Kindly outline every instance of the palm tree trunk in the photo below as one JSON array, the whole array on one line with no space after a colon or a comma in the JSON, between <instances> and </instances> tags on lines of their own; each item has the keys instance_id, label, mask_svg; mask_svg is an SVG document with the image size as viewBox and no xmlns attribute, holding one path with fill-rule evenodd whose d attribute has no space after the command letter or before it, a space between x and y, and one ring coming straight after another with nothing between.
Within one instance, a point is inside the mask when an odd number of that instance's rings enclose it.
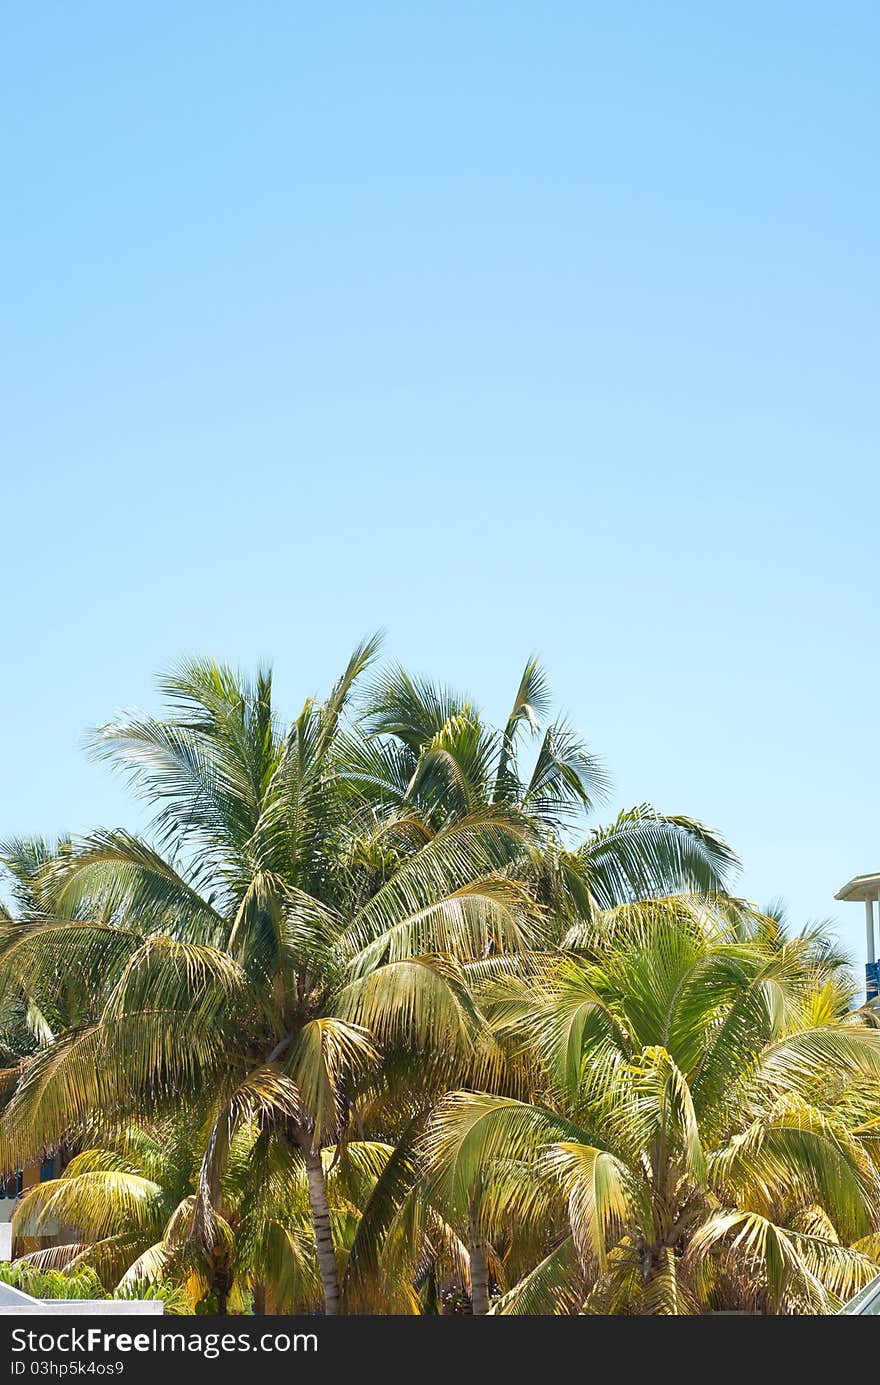
<instances>
[{"instance_id":1,"label":"palm tree trunk","mask_svg":"<svg viewBox=\"0 0 880 1385\"><path fill-rule=\"evenodd\" d=\"M470 1270L472 1315L487 1315L489 1310L488 1271L488 1249L486 1241L479 1228L473 1212L469 1218L468 1235L469 1264Z\"/></svg>"},{"instance_id":2,"label":"palm tree trunk","mask_svg":"<svg viewBox=\"0 0 880 1385\"><path fill-rule=\"evenodd\" d=\"M338 1271L332 1234L326 1181L320 1152L308 1146L304 1151L311 1212L315 1236L318 1264L323 1290L326 1315L337 1315L339 1310L339 1288Z\"/></svg>"},{"instance_id":3,"label":"palm tree trunk","mask_svg":"<svg viewBox=\"0 0 880 1385\"><path fill-rule=\"evenodd\" d=\"M228 1252L216 1246L212 1253L212 1264L211 1287L217 1303L217 1314L226 1316L228 1312L228 1299L232 1284L232 1278Z\"/></svg>"}]
</instances>

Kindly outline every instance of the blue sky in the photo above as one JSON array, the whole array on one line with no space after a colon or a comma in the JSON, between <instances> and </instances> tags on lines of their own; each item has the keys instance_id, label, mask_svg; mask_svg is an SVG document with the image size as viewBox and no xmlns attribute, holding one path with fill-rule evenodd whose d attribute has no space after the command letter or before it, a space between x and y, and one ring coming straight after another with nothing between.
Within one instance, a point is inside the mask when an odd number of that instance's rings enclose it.
<instances>
[{"instance_id":1,"label":"blue sky","mask_svg":"<svg viewBox=\"0 0 880 1385\"><path fill-rule=\"evenodd\" d=\"M644 800L701 817L725 833L745 862L739 890L759 902L783 895L797 920L835 913L845 939L861 957L862 910L831 898L849 875L877 868L878 510L878 7L868 3L471 4L53 3L4 7L0 356L4 674L0 687L0 835L138 821L120 785L81 754L82 730L127 706L156 707L151 676L188 651L275 665L281 703L293 714L307 693L324 689L360 634L384 626L389 655L465 688L500 718L530 650L544 655L560 703L615 774L614 807Z\"/></svg>"}]
</instances>

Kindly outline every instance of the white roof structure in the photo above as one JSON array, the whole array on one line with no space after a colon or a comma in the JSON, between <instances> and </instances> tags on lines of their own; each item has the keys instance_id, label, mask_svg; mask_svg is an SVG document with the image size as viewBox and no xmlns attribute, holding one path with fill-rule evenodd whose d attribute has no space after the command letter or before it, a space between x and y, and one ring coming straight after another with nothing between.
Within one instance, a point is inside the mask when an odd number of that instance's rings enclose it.
<instances>
[{"instance_id":1,"label":"white roof structure","mask_svg":"<svg viewBox=\"0 0 880 1385\"><path fill-rule=\"evenodd\" d=\"M0 1282L0 1315L18 1316L27 1315L86 1315L135 1316L164 1314L164 1305L161 1300L41 1300L33 1297L12 1286Z\"/></svg>"},{"instance_id":2,"label":"white roof structure","mask_svg":"<svg viewBox=\"0 0 880 1385\"><path fill-rule=\"evenodd\" d=\"M40 1306L38 1300L7 1284L0 1282L0 1313L6 1312L10 1313Z\"/></svg>"},{"instance_id":3,"label":"white roof structure","mask_svg":"<svg viewBox=\"0 0 880 1385\"><path fill-rule=\"evenodd\" d=\"M834 898L841 901L872 901L880 898L880 873L874 873L854 877L838 891Z\"/></svg>"},{"instance_id":4,"label":"white roof structure","mask_svg":"<svg viewBox=\"0 0 880 1385\"><path fill-rule=\"evenodd\" d=\"M878 915L880 915L880 873L875 872L857 876L842 886L835 896L835 900L864 902L865 911L866 945L866 1002L876 1001L878 996L878 980L877 957L875 942L874 901L878 900Z\"/></svg>"}]
</instances>

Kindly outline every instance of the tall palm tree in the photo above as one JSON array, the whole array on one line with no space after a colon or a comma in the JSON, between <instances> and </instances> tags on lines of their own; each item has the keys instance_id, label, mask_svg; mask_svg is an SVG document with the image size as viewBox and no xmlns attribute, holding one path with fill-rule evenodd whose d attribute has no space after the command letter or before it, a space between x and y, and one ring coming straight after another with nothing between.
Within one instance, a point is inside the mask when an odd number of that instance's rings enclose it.
<instances>
[{"instance_id":1,"label":"tall palm tree","mask_svg":"<svg viewBox=\"0 0 880 1385\"><path fill-rule=\"evenodd\" d=\"M106 829L76 841L42 871L39 916L5 924L0 942L0 966L7 985L57 989L60 975L75 974L102 1003L28 1060L0 1128L0 1156L42 1151L85 1126L94 1110L154 1117L190 1093L210 1094L217 1113L205 1152L187 1229L194 1242L219 1248L223 1238L219 1206L223 1172L237 1128L252 1122L303 1163L326 1313L338 1311L339 1277L323 1149L344 1146L364 1095L379 1080L386 1051L467 1053L486 1031L462 969L480 958L529 948L540 937L540 912L507 868L535 835L526 817L505 805L479 805L428 832L415 816L393 812L384 820L352 790L339 765L355 736L342 722L351 689L376 652L375 640L357 648L341 678L323 704L309 698L293 725L282 729L273 708L271 677L262 671L253 682L211 662L190 662L161 682L171 713L112 723L94 734L93 751L121 769L156 812L149 837Z\"/></svg>"},{"instance_id":2,"label":"tall palm tree","mask_svg":"<svg viewBox=\"0 0 880 1385\"><path fill-rule=\"evenodd\" d=\"M472 1091L455 1092L438 1103L424 1144L426 1195L442 1206L463 1207L480 1190L484 1225L502 1235L517 1227L544 1234L544 1253L502 1300L496 1312L701 1312L716 1306L752 1307L771 1312L828 1312L875 1273L880 1185L876 1111L880 1090L880 1033L850 1009L846 982L821 937L781 937L776 921L750 918L748 911L681 899L628 906L601 915L527 986L509 981L489 1008L498 1029L522 1037L540 1065L542 1090L531 1102Z\"/></svg>"}]
</instances>

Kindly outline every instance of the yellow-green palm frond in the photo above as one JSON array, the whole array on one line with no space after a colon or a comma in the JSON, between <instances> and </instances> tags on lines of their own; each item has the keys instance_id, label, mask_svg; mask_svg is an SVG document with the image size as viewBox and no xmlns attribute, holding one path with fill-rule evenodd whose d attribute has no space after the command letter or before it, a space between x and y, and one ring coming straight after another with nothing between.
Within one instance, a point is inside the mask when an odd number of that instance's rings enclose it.
<instances>
[{"instance_id":1,"label":"yellow-green palm frond","mask_svg":"<svg viewBox=\"0 0 880 1385\"><path fill-rule=\"evenodd\" d=\"M880 1077L880 1031L858 1025L827 1024L785 1035L767 1047L761 1054L755 1080L769 1085L780 1091L809 1094L815 1090L817 1081L832 1073L840 1082L847 1078Z\"/></svg>"},{"instance_id":2,"label":"yellow-green palm frond","mask_svg":"<svg viewBox=\"0 0 880 1385\"><path fill-rule=\"evenodd\" d=\"M593 970L574 959L560 959L553 973L543 984L524 984L506 1000L497 1000L492 1008L493 1026L500 1034L521 1031L540 1054L551 1084L565 1101L575 1101L584 1078L584 1059L590 1051L608 1043L616 1045L623 1054L629 1052L630 1040L625 1028L606 999L595 988Z\"/></svg>"},{"instance_id":3,"label":"yellow-green palm frond","mask_svg":"<svg viewBox=\"0 0 880 1385\"><path fill-rule=\"evenodd\" d=\"M512 854L529 836L529 829L518 818L500 809L486 809L455 821L441 830L393 874L354 915L343 936L343 943L362 971L387 957L392 960L429 951L445 952L462 960L473 960L485 955L491 946L500 951L520 950L535 939L539 917L526 889L500 874L510 862Z\"/></svg>"},{"instance_id":4,"label":"yellow-green palm frond","mask_svg":"<svg viewBox=\"0 0 880 1385\"><path fill-rule=\"evenodd\" d=\"M413 1140L422 1124L419 1115L404 1127L395 1146L389 1150L376 1174L368 1197L361 1203L362 1215L351 1245L341 1288L343 1311L361 1313L383 1311L389 1300L398 1301L398 1290L409 1282L413 1276L407 1273L419 1253L422 1230L413 1226L407 1227L393 1240L393 1229L402 1208L418 1208L416 1201L410 1196L417 1173L417 1158ZM412 1299L408 1290L405 1302L412 1309Z\"/></svg>"},{"instance_id":5,"label":"yellow-green palm frond","mask_svg":"<svg viewBox=\"0 0 880 1385\"><path fill-rule=\"evenodd\" d=\"M431 1174L430 1181L446 1204L466 1209L475 1189L483 1187L488 1172L496 1160L512 1160L520 1164L532 1164L536 1182L542 1168L541 1157L549 1146L565 1138L587 1140L585 1133L572 1123L548 1110L508 1098L477 1093L457 1092L444 1097L433 1113L421 1144L421 1151Z\"/></svg>"},{"instance_id":6,"label":"yellow-green palm frond","mask_svg":"<svg viewBox=\"0 0 880 1385\"><path fill-rule=\"evenodd\" d=\"M684 1075L665 1048L653 1046L644 1050L633 1062L632 1073L631 1101L623 1119L640 1130L638 1144L649 1148L659 1136L668 1156L677 1157L692 1182L699 1186L705 1183L706 1163L697 1115L690 1087Z\"/></svg>"},{"instance_id":7,"label":"yellow-green palm frond","mask_svg":"<svg viewBox=\"0 0 880 1385\"><path fill-rule=\"evenodd\" d=\"M544 732L528 782L521 788L521 803L524 811L534 816L543 824L560 830L573 824L607 798L610 782L602 760L589 749L583 739L561 718L557 718Z\"/></svg>"},{"instance_id":8,"label":"yellow-green palm frond","mask_svg":"<svg viewBox=\"0 0 880 1385\"><path fill-rule=\"evenodd\" d=\"M229 862L245 848L259 822L264 796L281 754L281 738L271 704L271 674L261 669L252 682L237 671L209 660L190 659L159 681L173 714L166 720L137 716L101 727L90 736L90 749L96 758L110 761L156 808L153 828L161 843L176 845L184 834L199 840L202 850Z\"/></svg>"},{"instance_id":9,"label":"yellow-green palm frond","mask_svg":"<svg viewBox=\"0 0 880 1385\"><path fill-rule=\"evenodd\" d=\"M212 900L203 896L197 871L190 876L144 839L122 829L102 829L71 841L68 847L43 868L42 886L59 911L127 926L143 935L172 927L192 941L217 939L223 920Z\"/></svg>"},{"instance_id":10,"label":"yellow-green palm frond","mask_svg":"<svg viewBox=\"0 0 880 1385\"><path fill-rule=\"evenodd\" d=\"M433 805L441 804L446 814L465 815L479 810L487 800L489 784L495 772L499 750L498 734L486 726L472 710L464 709L448 718L432 737L421 745L416 768L407 787L406 796L408 800L422 803L428 811Z\"/></svg>"},{"instance_id":11,"label":"yellow-green palm frond","mask_svg":"<svg viewBox=\"0 0 880 1385\"><path fill-rule=\"evenodd\" d=\"M604 1273L591 1279L589 1290L584 1297L582 1311L585 1315L616 1315L631 1316L644 1313L646 1292L645 1255L640 1255L631 1237L624 1237L618 1244L610 1249ZM662 1255L657 1262L662 1263Z\"/></svg>"},{"instance_id":12,"label":"yellow-green palm frond","mask_svg":"<svg viewBox=\"0 0 880 1385\"><path fill-rule=\"evenodd\" d=\"M658 1316L694 1315L701 1312L700 1305L682 1273L682 1265L672 1248L663 1246L645 1284L642 1301L642 1313Z\"/></svg>"},{"instance_id":13,"label":"yellow-green palm frond","mask_svg":"<svg viewBox=\"0 0 880 1385\"><path fill-rule=\"evenodd\" d=\"M150 1180L127 1171L115 1170L93 1170L89 1172L40 1183L25 1194L15 1211L13 1222L14 1234L20 1236L42 1235L58 1223L75 1225L80 1236L90 1240L99 1240L122 1231L147 1234L162 1229L171 1209L162 1188Z\"/></svg>"},{"instance_id":14,"label":"yellow-green palm frond","mask_svg":"<svg viewBox=\"0 0 880 1385\"><path fill-rule=\"evenodd\" d=\"M728 1190L740 1204L769 1215L784 1201L819 1206L835 1230L833 1238L851 1242L868 1233L877 1223L880 1200L880 1173L861 1142L844 1127L798 1097L788 1097L744 1133L713 1154L710 1163L714 1186Z\"/></svg>"},{"instance_id":15,"label":"yellow-green palm frond","mask_svg":"<svg viewBox=\"0 0 880 1385\"><path fill-rule=\"evenodd\" d=\"M880 1232L874 1232L854 1242L852 1249L868 1257L876 1265L880 1265Z\"/></svg>"},{"instance_id":16,"label":"yellow-green palm frond","mask_svg":"<svg viewBox=\"0 0 880 1385\"><path fill-rule=\"evenodd\" d=\"M540 1315L570 1315L578 1313L587 1290L573 1236L568 1235L556 1246L494 1304L490 1310L490 1314L507 1316Z\"/></svg>"},{"instance_id":17,"label":"yellow-green palm frond","mask_svg":"<svg viewBox=\"0 0 880 1385\"><path fill-rule=\"evenodd\" d=\"M795 1311L826 1313L833 1311L875 1275L877 1269L867 1256L822 1238L782 1227L755 1212L739 1211L720 1211L709 1216L690 1239L689 1256L694 1261L714 1252L732 1260L743 1268L766 1294L770 1311L776 1313Z\"/></svg>"},{"instance_id":18,"label":"yellow-green palm frond","mask_svg":"<svg viewBox=\"0 0 880 1385\"><path fill-rule=\"evenodd\" d=\"M841 1243L835 1224L825 1208L817 1204L814 1204L797 1209L787 1220L792 1230L835 1243ZM852 1248L864 1249L862 1242L858 1240ZM869 1241L871 1237L866 1237L864 1241Z\"/></svg>"},{"instance_id":19,"label":"yellow-green palm frond","mask_svg":"<svg viewBox=\"0 0 880 1385\"><path fill-rule=\"evenodd\" d=\"M412 957L387 963L352 981L342 991L337 1001L339 1012L352 1023L361 1026L381 1045L404 1043L417 1050L460 1053L470 1051L478 1038L486 1033L486 1024L476 1007L456 961L441 954Z\"/></svg>"},{"instance_id":20,"label":"yellow-green palm frond","mask_svg":"<svg viewBox=\"0 0 880 1385\"><path fill-rule=\"evenodd\" d=\"M18 1085L0 1120L0 1167L13 1168L23 1159L38 1157L53 1147L91 1111L112 1108L119 1094L99 1063L103 1037L98 1025L67 1034L23 1064Z\"/></svg>"},{"instance_id":21,"label":"yellow-green palm frond","mask_svg":"<svg viewBox=\"0 0 880 1385\"><path fill-rule=\"evenodd\" d=\"M366 1206L394 1153L395 1145L383 1141L362 1139L349 1141L337 1148L328 1148L323 1153L328 1179L328 1195L332 1204L337 1198L360 1211Z\"/></svg>"},{"instance_id":22,"label":"yellow-green palm frond","mask_svg":"<svg viewBox=\"0 0 880 1385\"><path fill-rule=\"evenodd\" d=\"M62 1011L72 999L75 1009L66 1015L67 1024L74 1024L84 1017L95 1018L103 1003L108 980L112 983L141 944L141 936L132 929L105 922L45 918L29 923L11 921L0 925L0 989L19 988L31 1004L45 1006L61 1003ZM77 995L69 996L71 976L76 978Z\"/></svg>"},{"instance_id":23,"label":"yellow-green palm frond","mask_svg":"<svg viewBox=\"0 0 880 1385\"><path fill-rule=\"evenodd\" d=\"M91 1258L91 1252L97 1248L86 1243L69 1242L56 1244L17 1257L15 1263L32 1266L38 1270L55 1270L68 1271L86 1258Z\"/></svg>"},{"instance_id":24,"label":"yellow-green palm frond","mask_svg":"<svg viewBox=\"0 0 880 1385\"><path fill-rule=\"evenodd\" d=\"M630 1221L638 1199L631 1171L610 1152L576 1142L560 1142L550 1147L544 1157L545 1166L558 1180L567 1199L569 1220L575 1243L583 1262L597 1261L601 1272L605 1267L609 1242L616 1240Z\"/></svg>"},{"instance_id":25,"label":"yellow-green palm frond","mask_svg":"<svg viewBox=\"0 0 880 1385\"><path fill-rule=\"evenodd\" d=\"M305 1219L299 1224L270 1217L246 1220L236 1240L234 1262L237 1278L243 1279L252 1289L259 1285L268 1286L278 1311L303 1312L315 1309L321 1300L321 1286L313 1238Z\"/></svg>"},{"instance_id":26,"label":"yellow-green palm frond","mask_svg":"<svg viewBox=\"0 0 880 1385\"><path fill-rule=\"evenodd\" d=\"M363 975L384 962L401 960L428 952L441 953L461 963L473 963L490 955L521 952L538 940L541 923L540 913L527 888L521 884L503 877L479 876L442 895L436 896L410 913L399 912L389 917L388 926L350 958L349 967L354 975ZM351 941L350 931L342 941L345 946Z\"/></svg>"},{"instance_id":27,"label":"yellow-green palm frond","mask_svg":"<svg viewBox=\"0 0 880 1385\"><path fill-rule=\"evenodd\" d=\"M739 863L734 853L716 832L697 821L680 815L663 815L646 803L620 814L612 824L593 833L579 853L593 895L602 909L632 898L650 898L678 892L696 891L709 895L723 891L727 880Z\"/></svg>"},{"instance_id":28,"label":"yellow-green palm frond","mask_svg":"<svg viewBox=\"0 0 880 1385\"><path fill-rule=\"evenodd\" d=\"M110 1020L147 1009L184 1014L194 1024L206 1025L220 1021L237 1005L247 1005L252 999L247 978L235 959L224 949L179 941L168 934L160 934L147 940L130 958L108 999L105 1015Z\"/></svg>"},{"instance_id":29,"label":"yellow-green palm frond","mask_svg":"<svg viewBox=\"0 0 880 1385\"><path fill-rule=\"evenodd\" d=\"M123 1289L139 1284L163 1282L177 1271L181 1263L179 1253L163 1240L146 1247L132 1262L118 1281L119 1287Z\"/></svg>"},{"instance_id":30,"label":"yellow-green palm frond","mask_svg":"<svg viewBox=\"0 0 880 1385\"><path fill-rule=\"evenodd\" d=\"M342 1116L342 1106L346 1092L358 1086L367 1074L375 1069L380 1058L366 1027L338 1018L324 1017L312 1020L300 1029L285 1061L285 1071L297 1090L302 1108L307 1112L313 1128L313 1143L315 1148L335 1139Z\"/></svg>"},{"instance_id":31,"label":"yellow-green palm frond","mask_svg":"<svg viewBox=\"0 0 880 1385\"><path fill-rule=\"evenodd\" d=\"M320 709L320 731L317 748L317 758L321 760L332 743L342 716L358 681L375 660L385 638L381 631L377 631L358 642L352 652L345 668Z\"/></svg>"}]
</instances>

